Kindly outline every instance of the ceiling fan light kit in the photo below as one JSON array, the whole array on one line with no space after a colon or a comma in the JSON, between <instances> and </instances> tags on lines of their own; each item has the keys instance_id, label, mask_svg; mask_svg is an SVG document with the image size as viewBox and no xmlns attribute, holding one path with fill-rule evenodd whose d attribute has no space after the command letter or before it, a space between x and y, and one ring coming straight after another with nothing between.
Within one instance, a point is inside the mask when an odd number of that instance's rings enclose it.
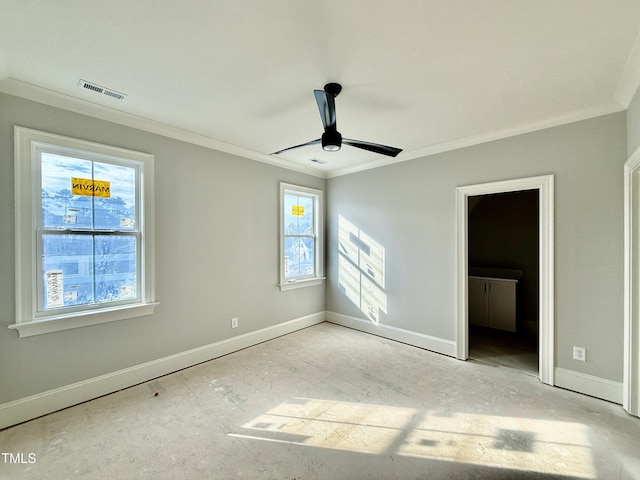
<instances>
[{"instance_id":1,"label":"ceiling fan light kit","mask_svg":"<svg viewBox=\"0 0 640 480\"><path fill-rule=\"evenodd\" d=\"M314 90L314 95L316 100L323 125L324 131L321 138L302 144L286 148L273 153L274 155L305 146L317 144L321 144L324 151L332 152L339 151L343 143L347 145L387 156L396 157L402 150L402 149L374 143L344 138L337 130L336 120L335 99L342 89L341 85L337 83L327 83L322 90Z\"/></svg>"},{"instance_id":2,"label":"ceiling fan light kit","mask_svg":"<svg viewBox=\"0 0 640 480\"><path fill-rule=\"evenodd\" d=\"M342 136L337 130L329 131L324 132L321 138L322 148L326 151L339 151L341 147L342 141Z\"/></svg>"}]
</instances>

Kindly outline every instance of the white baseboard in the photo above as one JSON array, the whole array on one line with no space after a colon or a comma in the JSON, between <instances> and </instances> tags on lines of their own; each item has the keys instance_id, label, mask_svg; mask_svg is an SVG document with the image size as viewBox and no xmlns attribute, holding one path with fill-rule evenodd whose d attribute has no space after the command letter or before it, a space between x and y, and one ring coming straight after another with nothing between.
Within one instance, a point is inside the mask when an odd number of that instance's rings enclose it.
<instances>
[{"instance_id":1,"label":"white baseboard","mask_svg":"<svg viewBox=\"0 0 640 480\"><path fill-rule=\"evenodd\" d=\"M376 325L366 320L328 311L305 316L269 327L142 364L37 394L0 405L0 429L4 428L126 388L260 343L326 321L456 358L456 342L386 325ZM563 388L621 404L623 395L623 387L621 383L561 368L555 368L555 385Z\"/></svg>"},{"instance_id":2,"label":"white baseboard","mask_svg":"<svg viewBox=\"0 0 640 480\"><path fill-rule=\"evenodd\" d=\"M622 404L623 396L623 386L622 382L617 382L602 378L582 373L561 368L555 368L555 384L556 386L612 402L618 404Z\"/></svg>"},{"instance_id":3,"label":"white baseboard","mask_svg":"<svg viewBox=\"0 0 640 480\"><path fill-rule=\"evenodd\" d=\"M382 324L375 324L370 321L329 311L326 311L326 321L397 341L456 358L456 342L439 338L416 332Z\"/></svg>"},{"instance_id":4,"label":"white baseboard","mask_svg":"<svg viewBox=\"0 0 640 480\"><path fill-rule=\"evenodd\" d=\"M177 371L260 343L325 321L325 311L309 315L218 342L200 347L121 370L37 394L0 405L0 429L30 420L49 413L65 408Z\"/></svg>"}]
</instances>

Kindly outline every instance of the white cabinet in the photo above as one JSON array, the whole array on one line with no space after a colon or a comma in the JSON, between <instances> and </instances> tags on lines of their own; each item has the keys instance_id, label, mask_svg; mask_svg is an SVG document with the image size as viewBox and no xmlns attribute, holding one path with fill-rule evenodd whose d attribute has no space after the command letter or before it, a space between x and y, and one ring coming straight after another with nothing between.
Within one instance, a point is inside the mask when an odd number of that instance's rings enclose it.
<instances>
[{"instance_id":1,"label":"white cabinet","mask_svg":"<svg viewBox=\"0 0 640 480\"><path fill-rule=\"evenodd\" d=\"M468 295L469 324L476 325L512 332L516 331L516 290L517 280L507 279L469 276Z\"/></svg>"}]
</instances>

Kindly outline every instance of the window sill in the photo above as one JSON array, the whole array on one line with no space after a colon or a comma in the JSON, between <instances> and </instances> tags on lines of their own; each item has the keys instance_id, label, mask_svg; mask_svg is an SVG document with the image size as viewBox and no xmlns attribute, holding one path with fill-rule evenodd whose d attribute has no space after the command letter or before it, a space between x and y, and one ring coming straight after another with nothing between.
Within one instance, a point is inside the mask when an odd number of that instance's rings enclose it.
<instances>
[{"instance_id":1,"label":"window sill","mask_svg":"<svg viewBox=\"0 0 640 480\"><path fill-rule=\"evenodd\" d=\"M35 319L31 321L12 324L8 328L17 330L20 338L66 330L142 316L153 314L155 307L160 304L158 302L144 304L128 305L120 307L109 308L88 312L48 317L45 319Z\"/></svg>"},{"instance_id":2,"label":"window sill","mask_svg":"<svg viewBox=\"0 0 640 480\"><path fill-rule=\"evenodd\" d=\"M283 291L306 287L319 285L323 284L326 277L316 277L308 279L301 280L297 280L289 282L283 284L279 284L280 290Z\"/></svg>"}]
</instances>

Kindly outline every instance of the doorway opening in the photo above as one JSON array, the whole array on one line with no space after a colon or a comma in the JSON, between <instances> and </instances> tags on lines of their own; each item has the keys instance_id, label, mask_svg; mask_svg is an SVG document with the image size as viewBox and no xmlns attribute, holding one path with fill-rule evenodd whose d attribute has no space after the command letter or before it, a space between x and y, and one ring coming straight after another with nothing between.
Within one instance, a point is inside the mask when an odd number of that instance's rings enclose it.
<instances>
[{"instance_id":1,"label":"doorway opening","mask_svg":"<svg viewBox=\"0 0 640 480\"><path fill-rule=\"evenodd\" d=\"M456 207L457 211L457 248L458 266L457 293L458 311L457 358L466 361L469 357L470 339L477 334L476 330L486 333L491 324L470 328L469 322L470 298L470 291L478 287L469 281L475 277L484 278L487 283L482 289L504 291L503 285L491 285L492 279L499 275L508 277L501 280L512 281L523 281L525 272L519 272L520 268L503 268L510 265L506 261L497 268L489 265L470 265L470 224L469 211L478 207L484 200L472 200L473 197L531 191L537 196L537 274L537 325L529 318L515 319L515 326L503 319L497 321L504 333L498 334L514 340L518 338L514 335L519 327L523 334L528 329L537 332L537 360L538 364L537 375L541 382L554 385L554 310L553 221L553 175L543 176L458 187ZM474 349L481 344L471 339ZM528 312L536 312L535 308L529 308ZM531 367L532 373L536 372L535 367ZM472 304L476 297L471 297Z\"/></svg>"},{"instance_id":2,"label":"doorway opening","mask_svg":"<svg viewBox=\"0 0 640 480\"><path fill-rule=\"evenodd\" d=\"M468 196L468 262L469 358L486 363L513 368L535 376L539 375L539 356L538 352L539 324L539 190L534 189L513 192Z\"/></svg>"}]
</instances>

